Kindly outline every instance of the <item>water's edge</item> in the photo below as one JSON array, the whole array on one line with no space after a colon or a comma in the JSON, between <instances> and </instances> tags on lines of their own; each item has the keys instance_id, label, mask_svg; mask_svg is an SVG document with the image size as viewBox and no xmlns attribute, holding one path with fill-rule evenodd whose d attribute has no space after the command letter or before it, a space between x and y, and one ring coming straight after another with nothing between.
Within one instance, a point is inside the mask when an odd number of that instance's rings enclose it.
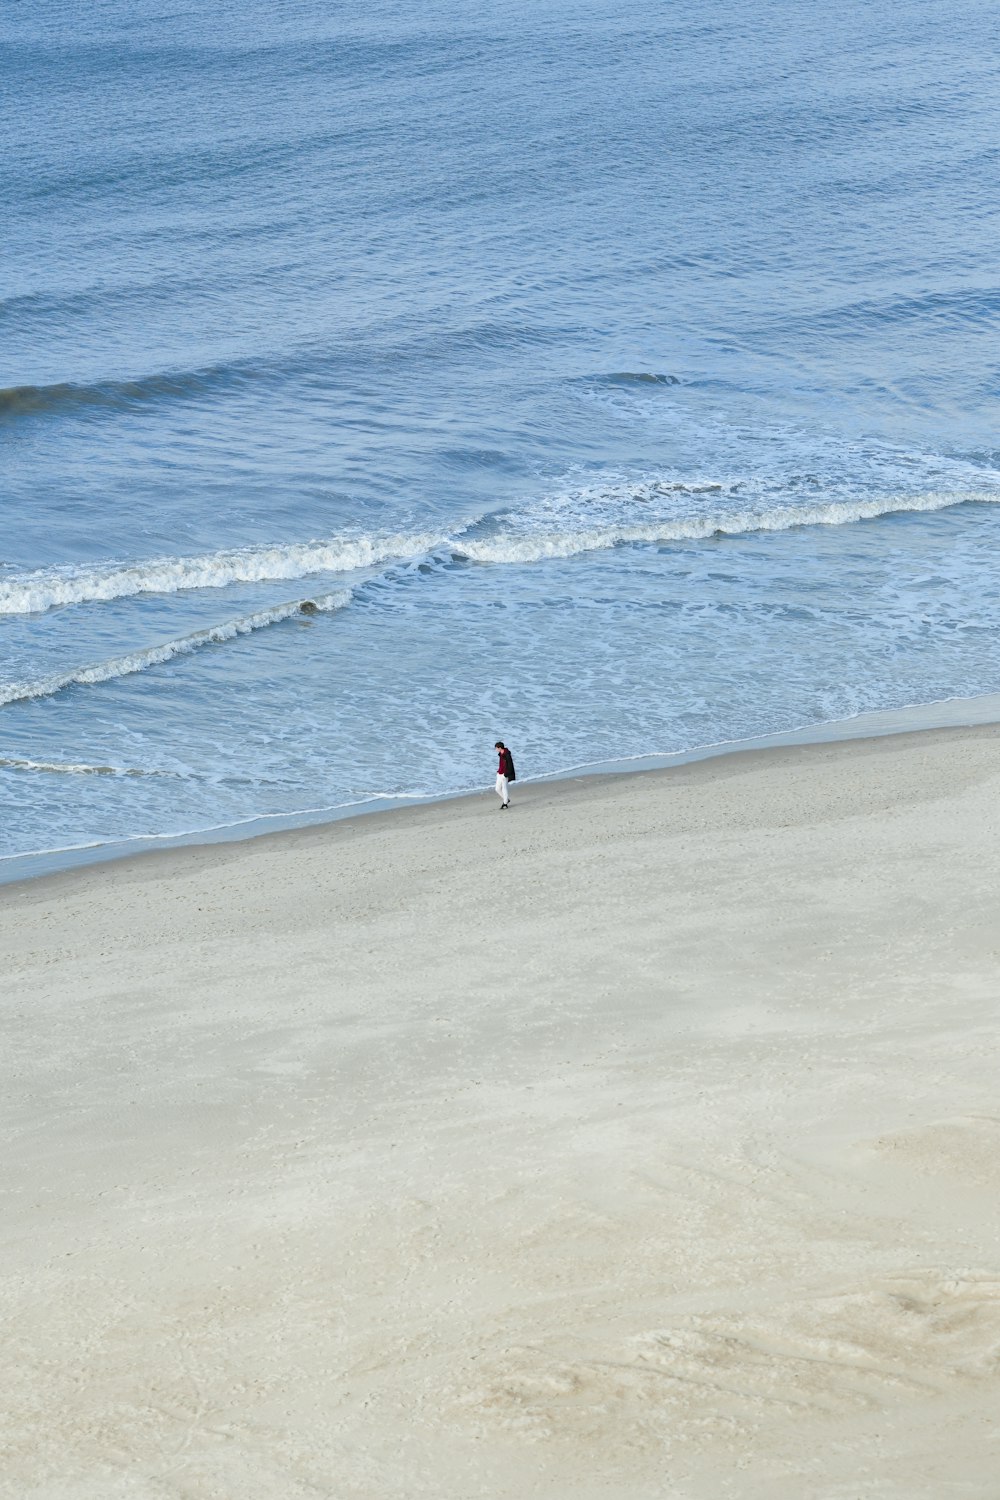
<instances>
[{"instance_id":1,"label":"water's edge","mask_svg":"<svg viewBox=\"0 0 1000 1500\"><path fill-rule=\"evenodd\" d=\"M660 771L695 762L756 751L884 737L923 731L1000 724L1000 692L967 699L957 698L860 715L849 719L815 724L758 738L707 745L686 751L583 764L520 780L520 785L538 785L585 777ZM166 850L243 841L277 833L452 801L493 791L491 787L462 789L436 796L382 797L346 805L275 815L264 815L237 823L172 835L146 836L92 845L35 852L0 859L0 886L7 886L88 866Z\"/></svg>"}]
</instances>

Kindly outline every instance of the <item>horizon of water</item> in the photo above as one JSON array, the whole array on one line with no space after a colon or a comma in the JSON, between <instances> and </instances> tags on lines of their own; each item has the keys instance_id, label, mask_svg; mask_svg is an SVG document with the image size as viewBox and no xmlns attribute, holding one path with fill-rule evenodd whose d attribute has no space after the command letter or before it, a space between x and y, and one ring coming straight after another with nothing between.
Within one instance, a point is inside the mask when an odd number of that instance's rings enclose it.
<instances>
[{"instance_id":1,"label":"horizon of water","mask_svg":"<svg viewBox=\"0 0 1000 1500\"><path fill-rule=\"evenodd\" d=\"M642 7L636 4L374 5L363 12L313 0L280 7L43 0L3 21L6 247L0 311L0 856L184 832L384 798L431 796L488 784L498 736L514 746L520 775L694 749L908 705L995 691L1000 683L1000 447L995 439L997 283L992 15L984 4L849 5L824 21L803 4Z\"/></svg>"}]
</instances>

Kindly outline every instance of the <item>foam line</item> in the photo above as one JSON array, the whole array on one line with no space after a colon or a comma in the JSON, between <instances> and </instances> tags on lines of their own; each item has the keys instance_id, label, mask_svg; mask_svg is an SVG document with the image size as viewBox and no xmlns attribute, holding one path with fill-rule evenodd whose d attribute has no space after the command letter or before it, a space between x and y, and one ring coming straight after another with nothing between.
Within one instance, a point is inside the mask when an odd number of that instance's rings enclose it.
<instances>
[{"instance_id":1,"label":"foam line","mask_svg":"<svg viewBox=\"0 0 1000 1500\"><path fill-rule=\"evenodd\" d=\"M303 601L297 600L198 631L181 638L59 675L32 682L11 684L0 689L0 706L53 696L73 686L96 684L141 672L179 657L191 654L208 645L219 644L288 619L302 612ZM345 607L353 597L349 590L307 601L317 611L330 612Z\"/></svg>"},{"instance_id":2,"label":"foam line","mask_svg":"<svg viewBox=\"0 0 1000 1500\"><path fill-rule=\"evenodd\" d=\"M270 547L248 548L189 557L166 557L134 562L42 570L0 579L0 615L33 613L68 604L104 601L152 593L169 594L188 589L223 588L231 585L271 581L297 580L317 573L351 571L424 552L440 538L416 535L319 541Z\"/></svg>"},{"instance_id":3,"label":"foam line","mask_svg":"<svg viewBox=\"0 0 1000 1500\"><path fill-rule=\"evenodd\" d=\"M1000 503L1000 493L940 493L781 507L764 510L722 510L671 520L666 518L643 524L597 527L575 531L527 531L478 539L471 537L455 542L456 554L483 563L526 563L548 559L560 559L634 543L654 544L785 531L799 527L845 525L896 513L933 512L967 502Z\"/></svg>"},{"instance_id":4,"label":"foam line","mask_svg":"<svg viewBox=\"0 0 1000 1500\"><path fill-rule=\"evenodd\" d=\"M566 558L628 544L659 544L779 532L799 527L846 525L898 513L933 512L969 502L1000 503L1000 490L934 491L812 503L732 505L724 502L722 485L707 483L620 484L580 499L575 513L556 503L482 517L449 535L419 534L351 538L225 551L197 556L39 570L0 578L0 615L31 614L64 605L260 582L305 579L314 574L355 571L389 562L407 562L435 552L487 564L520 564ZM697 501L697 511L587 526L590 509L650 510L677 496Z\"/></svg>"}]
</instances>

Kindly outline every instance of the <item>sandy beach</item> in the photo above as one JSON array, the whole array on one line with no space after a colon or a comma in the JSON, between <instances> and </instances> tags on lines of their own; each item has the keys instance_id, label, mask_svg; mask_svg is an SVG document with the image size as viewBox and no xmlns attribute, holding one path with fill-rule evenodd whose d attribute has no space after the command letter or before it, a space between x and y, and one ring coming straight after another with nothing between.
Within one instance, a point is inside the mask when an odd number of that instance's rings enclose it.
<instances>
[{"instance_id":1,"label":"sandy beach","mask_svg":"<svg viewBox=\"0 0 1000 1500\"><path fill-rule=\"evenodd\" d=\"M997 1101L1000 730L980 727L731 756L663 772L517 787L512 812L499 818L493 794L229 845L175 850L0 890L4 1029L2 1495L60 1500L411 1500L599 1500L850 1500L996 1496L1000 1469L1000 1106Z\"/></svg>"}]
</instances>

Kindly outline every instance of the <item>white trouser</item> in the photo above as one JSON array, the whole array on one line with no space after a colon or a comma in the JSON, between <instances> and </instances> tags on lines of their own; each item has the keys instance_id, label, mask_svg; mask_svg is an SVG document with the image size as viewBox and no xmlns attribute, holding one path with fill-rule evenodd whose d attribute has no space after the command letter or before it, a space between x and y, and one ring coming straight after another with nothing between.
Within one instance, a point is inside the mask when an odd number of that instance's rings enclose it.
<instances>
[{"instance_id":1,"label":"white trouser","mask_svg":"<svg viewBox=\"0 0 1000 1500\"><path fill-rule=\"evenodd\" d=\"M496 784L495 789L503 804L508 806L509 802L508 778L498 772L496 779Z\"/></svg>"}]
</instances>

